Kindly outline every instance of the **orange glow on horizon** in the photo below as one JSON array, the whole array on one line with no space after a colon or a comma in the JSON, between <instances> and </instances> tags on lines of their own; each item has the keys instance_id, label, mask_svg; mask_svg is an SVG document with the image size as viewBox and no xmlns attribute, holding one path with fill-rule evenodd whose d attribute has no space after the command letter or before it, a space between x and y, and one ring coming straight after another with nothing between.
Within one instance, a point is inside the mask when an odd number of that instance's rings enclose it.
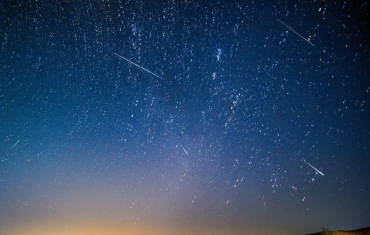
<instances>
[{"instance_id":1,"label":"orange glow on horizon","mask_svg":"<svg viewBox=\"0 0 370 235\"><path fill-rule=\"evenodd\" d=\"M184 227L180 228L167 228L164 226L153 225L141 226L127 226L111 225L92 223L78 224L70 223L72 224L56 225L47 224L43 225L31 225L15 226L11 227L6 230L0 230L1 235L103 235L101 234L108 235L174 235L172 234L181 235L189 234L200 235L210 235L233 234L237 235L248 234L252 234L256 235L263 234L269 234L265 232L262 233L257 231L227 231L223 229L214 230L207 228L188 228Z\"/></svg>"}]
</instances>

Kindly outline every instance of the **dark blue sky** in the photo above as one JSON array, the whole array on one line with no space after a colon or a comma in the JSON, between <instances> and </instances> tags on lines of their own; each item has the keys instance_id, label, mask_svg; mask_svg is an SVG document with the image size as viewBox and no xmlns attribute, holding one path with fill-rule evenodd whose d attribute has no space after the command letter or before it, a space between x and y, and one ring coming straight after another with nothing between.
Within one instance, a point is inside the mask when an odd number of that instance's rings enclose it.
<instances>
[{"instance_id":1,"label":"dark blue sky","mask_svg":"<svg viewBox=\"0 0 370 235\"><path fill-rule=\"evenodd\" d=\"M0 229L4 234L40 234L40 230L56 232L68 227L74 235L86 230L88 234L117 234L106 227L130 234L218 234L300 234L318 231L324 226L333 229L351 229L369 226L370 200L370 109L369 0L358 3L343 1L233 1L60 1L1 1L0 10Z\"/></svg>"}]
</instances>

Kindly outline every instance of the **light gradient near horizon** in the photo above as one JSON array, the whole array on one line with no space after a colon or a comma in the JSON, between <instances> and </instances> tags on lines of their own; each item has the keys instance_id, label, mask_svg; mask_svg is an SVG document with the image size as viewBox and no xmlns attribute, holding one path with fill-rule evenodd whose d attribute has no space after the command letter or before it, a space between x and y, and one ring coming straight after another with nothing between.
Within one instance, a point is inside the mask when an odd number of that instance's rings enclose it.
<instances>
[{"instance_id":1,"label":"light gradient near horizon","mask_svg":"<svg viewBox=\"0 0 370 235\"><path fill-rule=\"evenodd\" d=\"M368 22L369 2L360 4L343 1L322 2L292 1L236 1L232 2L198 1L40 1L17 2L9 1L0 2L0 233L6 235L63 234L86 235L105 234L301 234L319 231L323 226L332 229L353 229L370 226L370 153L369 149L370 131L370 66Z\"/></svg>"}]
</instances>

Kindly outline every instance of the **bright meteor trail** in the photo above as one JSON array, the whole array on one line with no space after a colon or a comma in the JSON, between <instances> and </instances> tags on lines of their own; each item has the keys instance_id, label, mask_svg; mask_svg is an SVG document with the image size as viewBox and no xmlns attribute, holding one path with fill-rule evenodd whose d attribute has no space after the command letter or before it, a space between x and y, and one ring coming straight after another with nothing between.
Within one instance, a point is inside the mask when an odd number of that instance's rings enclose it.
<instances>
[{"instance_id":1,"label":"bright meteor trail","mask_svg":"<svg viewBox=\"0 0 370 235\"><path fill-rule=\"evenodd\" d=\"M304 160L303 161L316 171L318 173L323 176L324 176L324 173L323 173L313 166Z\"/></svg>"},{"instance_id":2,"label":"bright meteor trail","mask_svg":"<svg viewBox=\"0 0 370 235\"><path fill-rule=\"evenodd\" d=\"M290 30L296 34L307 42L313 46L315 45L309 41L309 40L305 38L300 34L290 27L283 22L281 20L277 19L279 22L285 26Z\"/></svg>"},{"instance_id":3,"label":"bright meteor trail","mask_svg":"<svg viewBox=\"0 0 370 235\"><path fill-rule=\"evenodd\" d=\"M163 79L163 78L150 71L139 65L124 57L115 53L112 53L115 55L121 58L134 65L147 72L161 79Z\"/></svg>"}]
</instances>

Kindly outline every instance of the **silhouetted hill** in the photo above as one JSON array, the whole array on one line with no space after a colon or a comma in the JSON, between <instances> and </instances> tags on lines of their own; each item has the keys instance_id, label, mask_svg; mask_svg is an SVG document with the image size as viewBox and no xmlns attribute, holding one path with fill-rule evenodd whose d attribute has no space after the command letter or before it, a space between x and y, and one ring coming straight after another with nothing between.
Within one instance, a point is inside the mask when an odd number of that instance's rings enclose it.
<instances>
[{"instance_id":1,"label":"silhouetted hill","mask_svg":"<svg viewBox=\"0 0 370 235\"><path fill-rule=\"evenodd\" d=\"M370 235L370 227L365 227L367 228L363 228L354 230L331 230L319 232L307 234L305 235Z\"/></svg>"}]
</instances>

